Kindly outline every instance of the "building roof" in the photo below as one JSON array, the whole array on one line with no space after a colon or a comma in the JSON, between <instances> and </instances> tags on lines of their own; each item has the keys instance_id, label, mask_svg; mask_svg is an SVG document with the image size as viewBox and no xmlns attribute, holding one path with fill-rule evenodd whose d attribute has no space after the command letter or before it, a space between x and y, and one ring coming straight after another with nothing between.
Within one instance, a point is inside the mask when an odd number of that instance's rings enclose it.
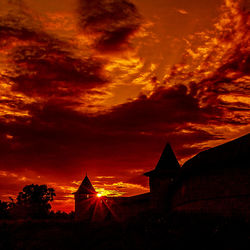
<instances>
[{"instance_id":1,"label":"building roof","mask_svg":"<svg viewBox=\"0 0 250 250\"><path fill-rule=\"evenodd\" d=\"M201 152L183 164L185 165L181 168L183 172L192 170L192 172L197 171L202 171L212 169L216 169L241 168L241 169L250 168L250 133L236 139L215 147Z\"/></svg>"},{"instance_id":2,"label":"building roof","mask_svg":"<svg viewBox=\"0 0 250 250\"><path fill-rule=\"evenodd\" d=\"M150 176L160 174L161 174L179 171L180 167L180 166L174 153L169 143L167 143L156 166L154 170L147 172L143 175Z\"/></svg>"},{"instance_id":3,"label":"building roof","mask_svg":"<svg viewBox=\"0 0 250 250\"><path fill-rule=\"evenodd\" d=\"M95 194L97 193L91 183L87 175L86 175L84 179L78 189L76 193L81 194Z\"/></svg>"}]
</instances>

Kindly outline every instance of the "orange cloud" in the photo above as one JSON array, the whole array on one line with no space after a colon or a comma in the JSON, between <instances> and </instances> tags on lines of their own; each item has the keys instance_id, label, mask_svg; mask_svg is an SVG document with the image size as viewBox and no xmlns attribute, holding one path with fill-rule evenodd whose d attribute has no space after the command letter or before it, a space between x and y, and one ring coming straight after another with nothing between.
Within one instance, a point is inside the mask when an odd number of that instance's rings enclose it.
<instances>
[{"instance_id":1,"label":"orange cloud","mask_svg":"<svg viewBox=\"0 0 250 250\"><path fill-rule=\"evenodd\" d=\"M135 5L128 1L116 0L117 1L95 0L90 2L84 0L79 2L79 25L82 29L82 31L93 39L93 47L97 50L104 52L114 52L118 51L125 50L129 47L130 40L140 28L141 19Z\"/></svg>"},{"instance_id":2,"label":"orange cloud","mask_svg":"<svg viewBox=\"0 0 250 250\"><path fill-rule=\"evenodd\" d=\"M178 11L179 13L185 15L189 13L185 10L183 9L182 9L177 9L177 13Z\"/></svg>"}]
</instances>

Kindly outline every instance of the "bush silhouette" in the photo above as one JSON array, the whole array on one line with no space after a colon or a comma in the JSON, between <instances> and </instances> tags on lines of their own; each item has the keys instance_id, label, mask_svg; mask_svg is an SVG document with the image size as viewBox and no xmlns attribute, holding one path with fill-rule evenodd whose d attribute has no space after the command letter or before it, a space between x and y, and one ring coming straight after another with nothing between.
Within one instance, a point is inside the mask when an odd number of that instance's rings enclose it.
<instances>
[{"instance_id":1,"label":"bush silhouette","mask_svg":"<svg viewBox=\"0 0 250 250\"><path fill-rule=\"evenodd\" d=\"M22 218L28 218L26 217L38 219L41 218L46 218L49 214L49 212L51 208L50 202L53 201L53 197L56 195L53 188L48 188L47 185L38 185L32 184L24 187L22 192L19 193L17 197L17 201L15 205L11 210L11 213L13 217Z\"/></svg>"}]
</instances>

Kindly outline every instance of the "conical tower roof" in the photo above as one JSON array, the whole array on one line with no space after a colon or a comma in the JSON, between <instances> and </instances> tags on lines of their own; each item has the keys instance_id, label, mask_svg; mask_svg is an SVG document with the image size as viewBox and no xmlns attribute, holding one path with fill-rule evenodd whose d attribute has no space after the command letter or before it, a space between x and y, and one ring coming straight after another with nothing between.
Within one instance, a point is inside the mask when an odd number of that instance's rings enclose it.
<instances>
[{"instance_id":1,"label":"conical tower roof","mask_svg":"<svg viewBox=\"0 0 250 250\"><path fill-rule=\"evenodd\" d=\"M87 175L86 175L84 179L78 189L76 193L81 194L93 194L97 193L91 183Z\"/></svg>"},{"instance_id":2,"label":"conical tower roof","mask_svg":"<svg viewBox=\"0 0 250 250\"><path fill-rule=\"evenodd\" d=\"M169 172L175 172L179 170L180 168L180 166L174 153L169 143L167 143L157 164L154 170L151 171L144 174L144 175L149 176L156 174L163 174Z\"/></svg>"}]
</instances>

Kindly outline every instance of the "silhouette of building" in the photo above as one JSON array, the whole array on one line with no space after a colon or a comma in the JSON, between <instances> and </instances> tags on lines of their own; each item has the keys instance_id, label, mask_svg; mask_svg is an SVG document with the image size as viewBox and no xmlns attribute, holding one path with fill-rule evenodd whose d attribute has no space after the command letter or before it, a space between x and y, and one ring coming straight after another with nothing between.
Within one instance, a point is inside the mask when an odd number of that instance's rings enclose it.
<instances>
[{"instance_id":1,"label":"silhouette of building","mask_svg":"<svg viewBox=\"0 0 250 250\"><path fill-rule=\"evenodd\" d=\"M149 177L150 192L140 195L129 197L104 197L98 199L95 191L87 176L84 179L78 190L75 194L75 203L76 219L104 220L111 217L118 220L123 220L129 217L148 211L174 211L199 212L218 214L227 216L236 215L241 215L250 219L250 133L237 139L213 148L201 152L180 166L170 145L171 144L167 144L154 170L143 174Z\"/></svg>"},{"instance_id":2,"label":"silhouette of building","mask_svg":"<svg viewBox=\"0 0 250 250\"><path fill-rule=\"evenodd\" d=\"M197 211L228 215L238 214L250 218L250 134L247 135L213 148L201 152L183 164L179 177L174 186L172 192L169 196L171 203L171 209L185 211Z\"/></svg>"},{"instance_id":3,"label":"silhouette of building","mask_svg":"<svg viewBox=\"0 0 250 250\"><path fill-rule=\"evenodd\" d=\"M84 179L78 189L77 192L74 193L75 197L75 214L76 218L81 219L91 218L95 208L95 200L97 193L95 190L86 174L85 178Z\"/></svg>"},{"instance_id":4,"label":"silhouette of building","mask_svg":"<svg viewBox=\"0 0 250 250\"><path fill-rule=\"evenodd\" d=\"M150 194L151 193L152 194L151 203L152 201L152 206L160 209L164 209L165 203L165 195L168 191L172 184L175 183L180 171L180 166L172 149L169 143L167 143L159 160L154 170L151 171L144 174L145 176L149 177Z\"/></svg>"}]
</instances>

